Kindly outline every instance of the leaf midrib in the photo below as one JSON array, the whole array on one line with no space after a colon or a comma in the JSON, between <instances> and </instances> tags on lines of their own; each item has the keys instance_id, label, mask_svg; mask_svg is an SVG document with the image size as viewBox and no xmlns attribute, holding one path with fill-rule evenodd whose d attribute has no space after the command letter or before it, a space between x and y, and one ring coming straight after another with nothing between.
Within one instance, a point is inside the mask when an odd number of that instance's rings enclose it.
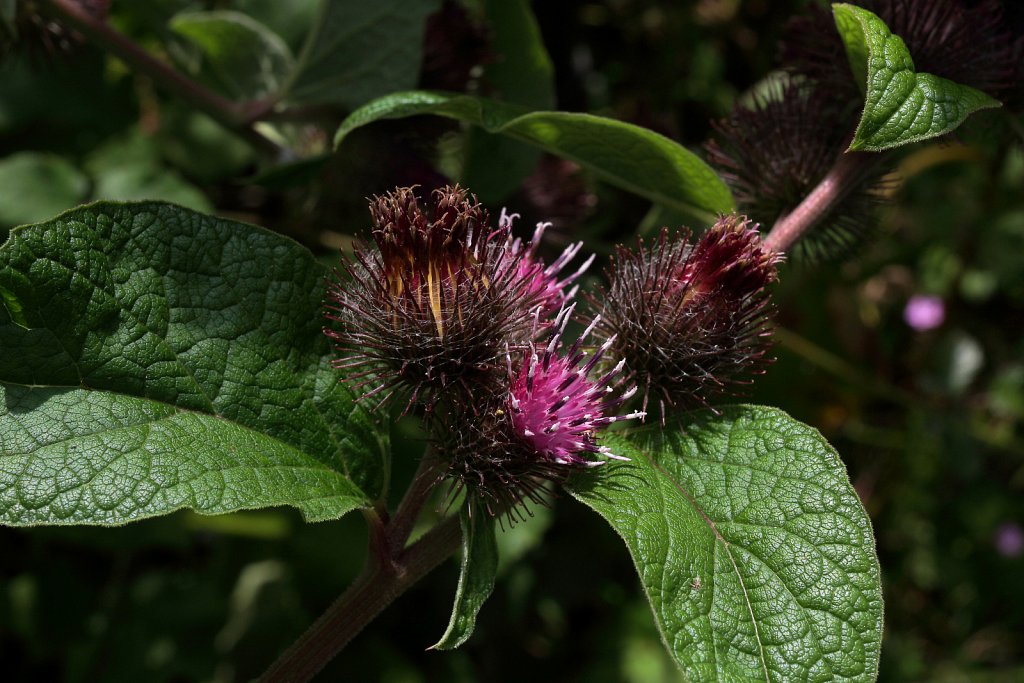
<instances>
[{"instance_id":1,"label":"leaf midrib","mask_svg":"<svg viewBox=\"0 0 1024 683\"><path fill-rule=\"evenodd\" d=\"M654 469L661 473L672 486L687 499L701 517L725 552L730 561L737 579L743 592L744 599L754 630L755 638L758 646L759 656L765 675L765 683L770 683L771 679L768 670L767 659L758 624L745 583L730 549L730 544L718 530L715 524L685 487L680 483L663 467L645 451L640 451L643 456ZM712 573L714 570L714 558L712 557ZM716 664L716 671L720 670ZM718 658L716 649L716 662Z\"/></svg>"}]
</instances>

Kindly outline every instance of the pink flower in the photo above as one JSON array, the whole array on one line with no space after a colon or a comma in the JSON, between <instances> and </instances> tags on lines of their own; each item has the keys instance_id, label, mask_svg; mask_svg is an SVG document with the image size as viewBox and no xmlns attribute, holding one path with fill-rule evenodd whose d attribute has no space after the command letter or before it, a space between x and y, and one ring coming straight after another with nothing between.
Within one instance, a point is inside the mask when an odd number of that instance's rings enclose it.
<instances>
[{"instance_id":1,"label":"pink flower","mask_svg":"<svg viewBox=\"0 0 1024 683\"><path fill-rule=\"evenodd\" d=\"M564 355L558 355L562 334L575 306L571 306L560 311L550 343L539 352L532 348L517 372L509 371L513 377L508 402L513 431L542 459L558 464L592 466L601 463L588 459L588 454L601 454L616 458L607 448L597 445L595 435L598 429L618 420L644 417L643 411L614 416L608 414L635 394L636 386L612 398L614 387L625 363L621 361L598 379L592 381L588 375L614 341L610 338L584 363L585 354L581 343L598 322L596 319Z\"/></svg>"},{"instance_id":2,"label":"pink flower","mask_svg":"<svg viewBox=\"0 0 1024 683\"><path fill-rule=\"evenodd\" d=\"M591 255L575 272L559 280L560 271L578 254L582 247L582 241L570 245L547 267L536 255L545 230L550 227L552 223L538 223L530 242L524 244L521 239L509 237L508 248L506 252L507 265L516 268L516 277L527 281L522 289L523 297L540 302L542 318L558 312L562 307L576 295L577 287L568 288L590 267L596 255ZM503 210L499 219L499 228L511 234L512 222L520 215L510 214Z\"/></svg>"},{"instance_id":3,"label":"pink flower","mask_svg":"<svg viewBox=\"0 0 1024 683\"><path fill-rule=\"evenodd\" d=\"M611 345L607 341L586 362L587 353L582 348L583 340L599 321L595 321L564 354L560 353L562 336L575 307L561 308L552 326L550 343L539 349L530 344L518 365L514 365L512 350L507 351L507 393L495 402L453 407L453 412L438 415L433 430L438 450L451 456L445 477L451 481L451 500L464 490L480 502L491 516L505 515L511 523L524 518L527 503L544 504L550 485L560 483L579 469L603 464L595 455L624 460L597 443L597 433L602 427L619 420L644 417L643 411L617 415L614 410L636 393L635 387L617 395L615 390L622 374L623 362L593 380L588 376Z\"/></svg>"},{"instance_id":4,"label":"pink flower","mask_svg":"<svg viewBox=\"0 0 1024 683\"><path fill-rule=\"evenodd\" d=\"M928 295L913 295L907 303L904 309L903 316L906 324L915 330L921 332L927 331L939 327L944 322L945 316L944 302L940 297Z\"/></svg>"},{"instance_id":5,"label":"pink flower","mask_svg":"<svg viewBox=\"0 0 1024 683\"><path fill-rule=\"evenodd\" d=\"M1019 524L1012 522L1005 522L998 527L995 534L994 541L996 548L1000 555L1007 557L1018 557L1024 550L1024 531Z\"/></svg>"}]
</instances>

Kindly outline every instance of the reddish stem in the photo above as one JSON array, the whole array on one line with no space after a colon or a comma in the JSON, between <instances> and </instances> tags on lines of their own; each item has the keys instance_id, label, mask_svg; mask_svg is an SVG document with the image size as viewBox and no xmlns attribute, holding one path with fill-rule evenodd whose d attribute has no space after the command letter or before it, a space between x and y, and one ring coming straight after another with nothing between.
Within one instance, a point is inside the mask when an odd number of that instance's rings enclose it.
<instances>
[{"instance_id":1,"label":"reddish stem","mask_svg":"<svg viewBox=\"0 0 1024 683\"><path fill-rule=\"evenodd\" d=\"M790 248L802 235L814 227L854 189L861 178L876 163L882 155L862 152L846 152L840 156L827 174L793 211L785 215L776 222L764 241L766 247L777 252L783 252Z\"/></svg>"},{"instance_id":2,"label":"reddish stem","mask_svg":"<svg viewBox=\"0 0 1024 683\"><path fill-rule=\"evenodd\" d=\"M269 101L232 102L179 72L145 50L136 43L116 30L108 23L93 16L74 0L43 0L42 5L61 21L124 62L135 72L145 75L169 93L185 101L227 126L238 131L257 147L275 154L280 151L278 146L251 128L252 123L269 115L275 104Z\"/></svg>"}]
</instances>

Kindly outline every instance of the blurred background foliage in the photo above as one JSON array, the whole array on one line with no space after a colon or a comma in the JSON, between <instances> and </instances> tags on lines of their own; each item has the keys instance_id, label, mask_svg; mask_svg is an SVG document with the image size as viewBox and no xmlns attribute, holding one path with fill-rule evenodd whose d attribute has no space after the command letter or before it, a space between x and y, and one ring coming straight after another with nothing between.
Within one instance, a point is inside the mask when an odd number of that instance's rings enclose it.
<instances>
[{"instance_id":1,"label":"blurred background foliage","mask_svg":"<svg viewBox=\"0 0 1024 683\"><path fill-rule=\"evenodd\" d=\"M878 214L879 237L849 260L824 264L788 263L777 291L780 316L778 359L750 396L818 427L839 451L875 525L886 597L886 626L881 667L882 681L1016 681L1024 679L1024 260L1024 117L1003 111L983 114L953 140L916 147L901 156L901 181ZM272 134L286 143L288 158L269 161L242 136L167 95L72 33L33 50L24 30L21 44L6 48L0 64L0 232L94 199L162 199L270 227L309 246L329 263L368 224L364 198L407 183L436 188L453 175L468 181L497 212L502 205L523 215L520 227L551 219L551 248L577 238L602 255L615 243L677 219L597 180L570 164L432 117L380 123L355 132L338 154L329 155L329 137L356 95L329 91L297 121L270 121ZM5 681L244 681L258 674L355 576L364 560L365 528L359 516L309 526L289 510L270 510L212 518L183 513L115 529L60 528L0 529L0 660ZM408 13L425 37L420 63L407 84L483 94L535 106L594 112L637 123L697 149L734 101L779 66L775 53L787 20L806 3L794 0L585 1L535 2L536 36L497 0L435 1ZM496 592L483 609L474 638L454 653L423 652L443 631L457 576L454 561L430 576L386 612L321 675L324 681L673 681L679 679L662 648L626 551L612 531L571 500L562 498L501 536L503 567ZM108 10L114 27L202 79L202 60L178 28L186 11L229 10L245 13L273 31L295 57L319 15L315 0L114 1ZM396 490L409 478L423 441L410 420L393 427ZM1024 29L1020 4L1006 2L1007 19L1019 35Z\"/></svg>"}]
</instances>

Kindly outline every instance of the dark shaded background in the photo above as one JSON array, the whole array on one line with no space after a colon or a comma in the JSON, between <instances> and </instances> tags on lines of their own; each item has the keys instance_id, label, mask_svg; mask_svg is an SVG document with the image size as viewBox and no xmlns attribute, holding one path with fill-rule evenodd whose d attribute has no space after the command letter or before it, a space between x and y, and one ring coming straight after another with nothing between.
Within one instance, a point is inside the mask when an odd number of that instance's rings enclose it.
<instances>
[{"instance_id":1,"label":"dark shaded background","mask_svg":"<svg viewBox=\"0 0 1024 683\"><path fill-rule=\"evenodd\" d=\"M878 216L881 237L845 263L786 264L777 290L781 328L777 362L757 385L751 400L778 406L821 430L841 454L876 528L886 599L886 628L881 667L882 681L1024 681L1024 511L1024 121L1018 113L990 112L977 117L952 143L916 146L901 157L905 182ZM354 577L363 562L364 528L359 516L308 526L292 511L276 510L212 518L183 513L115 529L0 529L0 676L9 681L242 681L258 674ZM110 182L109 169L130 167L145 179L171 182L185 202L273 228L306 244L326 258L367 225L364 197L406 183L440 184L432 143L458 127L429 118L382 123L358 132L349 149L292 186L242 183L256 168L244 144L83 46L73 56L5 57L0 72L0 156L42 150L94 169L93 182ZM379 618L322 676L323 681L673 681L679 678L662 649L627 554L614 533L583 507L564 497L502 537L505 567L471 641L455 653L424 652L443 632L457 576L454 561L430 576ZM534 8L556 70L557 105L640 123L696 149L710 134L710 120L727 115L735 98L775 68L776 45L799 1L600 2L536 2ZM554 241L584 238L597 253L659 221L645 201L607 186L557 160L545 159L534 176L503 202L523 215L523 225L554 218ZM114 3L114 17L134 36L150 40L165 17L190 3ZM939 296L946 318L935 330L915 331L902 316L914 295ZM395 429L395 467L399 488L421 446L413 424ZM466 62L494 57L451 21L434 38L465 47ZM1021 4L1007 3L1010 20L1021 33Z\"/></svg>"}]
</instances>

